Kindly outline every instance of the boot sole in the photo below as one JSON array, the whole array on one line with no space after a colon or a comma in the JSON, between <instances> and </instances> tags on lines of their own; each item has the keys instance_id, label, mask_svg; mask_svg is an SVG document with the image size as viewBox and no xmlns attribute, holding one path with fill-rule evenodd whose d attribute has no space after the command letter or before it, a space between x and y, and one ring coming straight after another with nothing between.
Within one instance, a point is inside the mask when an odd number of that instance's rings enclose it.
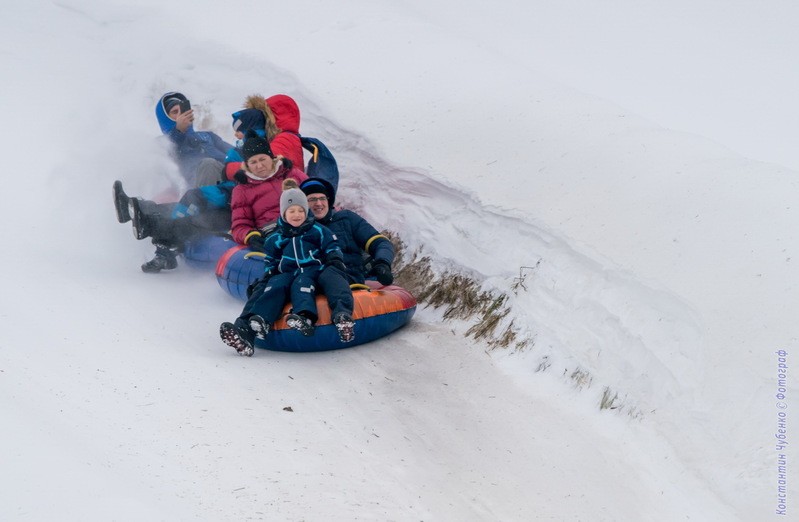
<instances>
[{"instance_id":1,"label":"boot sole","mask_svg":"<svg viewBox=\"0 0 799 522\"><path fill-rule=\"evenodd\" d=\"M339 335L341 342L346 343L354 341L354 322L349 321L347 322L336 323L335 325Z\"/></svg>"},{"instance_id":2,"label":"boot sole","mask_svg":"<svg viewBox=\"0 0 799 522\"><path fill-rule=\"evenodd\" d=\"M254 352L252 345L240 336L235 326L231 323L223 323L220 327L220 336L224 343L234 348L239 355L244 356L252 356Z\"/></svg>"},{"instance_id":3,"label":"boot sole","mask_svg":"<svg viewBox=\"0 0 799 522\"><path fill-rule=\"evenodd\" d=\"M121 181L118 180L113 183L113 196L115 205L116 215L119 223L125 223L131 221L131 218L129 210L129 197L124 192Z\"/></svg>"},{"instance_id":4,"label":"boot sole","mask_svg":"<svg viewBox=\"0 0 799 522\"><path fill-rule=\"evenodd\" d=\"M150 236L143 228L141 212L137 199L133 198L130 201L130 206L132 210L131 217L134 237L138 240L142 240Z\"/></svg>"}]
</instances>

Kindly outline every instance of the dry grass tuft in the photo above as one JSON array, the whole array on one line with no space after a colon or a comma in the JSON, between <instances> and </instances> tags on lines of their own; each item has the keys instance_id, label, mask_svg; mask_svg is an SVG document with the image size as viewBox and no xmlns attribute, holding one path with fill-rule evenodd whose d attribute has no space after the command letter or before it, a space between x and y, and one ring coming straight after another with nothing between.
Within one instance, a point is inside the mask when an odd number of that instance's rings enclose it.
<instances>
[{"instance_id":1,"label":"dry grass tuft","mask_svg":"<svg viewBox=\"0 0 799 522\"><path fill-rule=\"evenodd\" d=\"M444 307L444 318L476 321L466 332L467 336L486 341L490 348L504 348L513 345L517 348L523 348L535 344L530 340L517 340L517 333L513 327L513 321L498 334L497 328L511 310L507 305L508 296L504 294L498 295L480 290L480 285L471 277L448 271L438 275L432 270L430 258L418 252L409 254L404 244L397 235L389 232L382 232L391 240L395 247L395 281L413 294L419 302L438 308Z\"/></svg>"},{"instance_id":2,"label":"dry grass tuft","mask_svg":"<svg viewBox=\"0 0 799 522\"><path fill-rule=\"evenodd\" d=\"M478 282L464 275L447 271L439 275L434 272L430 258L417 251L409 254L404 244L397 235L390 232L382 232L394 243L396 255L394 265L395 281L413 294L419 302L438 308L444 307L444 318L475 321L466 331L466 335L486 342L490 349L512 347L519 351L535 346L535 340L531 338L519 339L512 320L502 331L496 332L502 322L510 312L507 293L498 295L480 290ZM623 412L636 420L644 416L640 411L627 405L615 392L605 386L598 409ZM572 371L564 370L564 375L578 391L591 388L594 378L588 371L578 367ZM527 277L539 267L541 259L533 266L521 267L519 276L511 286L511 292L528 289L525 285ZM552 363L547 356L543 356L536 371L547 371Z\"/></svg>"},{"instance_id":3,"label":"dry grass tuft","mask_svg":"<svg viewBox=\"0 0 799 522\"><path fill-rule=\"evenodd\" d=\"M612 391L609 387L605 387L601 398L599 406L600 410L609 409L618 409L618 394Z\"/></svg>"},{"instance_id":4,"label":"dry grass tuft","mask_svg":"<svg viewBox=\"0 0 799 522\"><path fill-rule=\"evenodd\" d=\"M572 371L572 372L569 376L575 387L580 390L591 386L593 379L590 373L583 369L578 367Z\"/></svg>"}]
</instances>

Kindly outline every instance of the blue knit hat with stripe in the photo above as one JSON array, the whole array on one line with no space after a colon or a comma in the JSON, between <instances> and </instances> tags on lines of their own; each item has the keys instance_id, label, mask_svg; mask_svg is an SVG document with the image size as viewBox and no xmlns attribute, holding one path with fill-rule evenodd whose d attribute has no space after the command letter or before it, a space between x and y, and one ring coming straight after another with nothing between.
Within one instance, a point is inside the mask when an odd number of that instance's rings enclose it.
<instances>
[{"instance_id":1,"label":"blue knit hat with stripe","mask_svg":"<svg viewBox=\"0 0 799 522\"><path fill-rule=\"evenodd\" d=\"M311 177L302 182L299 188L307 195L318 193L322 193L326 195L328 199L329 208L333 208L335 201L335 191L332 185L326 179Z\"/></svg>"}]
</instances>

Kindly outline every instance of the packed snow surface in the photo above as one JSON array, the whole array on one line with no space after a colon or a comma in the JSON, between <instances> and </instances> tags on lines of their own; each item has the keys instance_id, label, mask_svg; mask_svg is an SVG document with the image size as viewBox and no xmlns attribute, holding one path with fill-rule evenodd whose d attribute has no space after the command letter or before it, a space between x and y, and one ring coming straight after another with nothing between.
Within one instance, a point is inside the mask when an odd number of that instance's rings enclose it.
<instances>
[{"instance_id":1,"label":"packed snow surface","mask_svg":"<svg viewBox=\"0 0 799 522\"><path fill-rule=\"evenodd\" d=\"M4 247L0 345L0 464L0 520L420 520L743 521L796 518L792 498L799 498L799 455L793 448L797 404L797 205L799 101L797 4L790 2L562 2L364 1L338 2L33 0L4 6L0 37L2 139L6 173L0 219ZM475 320L444 320L443 310L421 306L410 325L377 342L341 351L305 354L260 351L243 359L219 341L218 325L237 316L241 305L218 288L213 274L185 267L155 276L138 270L153 249L115 221L110 186L118 178L132 195L151 197L174 185L177 172L156 140L155 101L169 89L186 93L200 116L195 125L233 141L230 116L249 94L290 94L302 108L302 133L324 139L343 169L338 202L404 239L406 252L429 258L434 272L470 276L509 309L497 329L517 334L505 349L465 335Z\"/></svg>"}]
</instances>

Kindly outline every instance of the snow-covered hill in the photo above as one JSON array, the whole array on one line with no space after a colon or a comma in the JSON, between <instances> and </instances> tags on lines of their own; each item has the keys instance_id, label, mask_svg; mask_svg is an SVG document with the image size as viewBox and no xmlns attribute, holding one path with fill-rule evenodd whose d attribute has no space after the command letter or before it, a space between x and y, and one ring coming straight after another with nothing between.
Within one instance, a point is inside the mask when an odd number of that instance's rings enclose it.
<instances>
[{"instance_id":1,"label":"snow-covered hill","mask_svg":"<svg viewBox=\"0 0 799 522\"><path fill-rule=\"evenodd\" d=\"M798 389L790 361L796 349L796 172L775 163L799 167L786 135L796 128L795 74L785 69L799 42L789 23L795 6L677 2L670 10L626 1L605 7L575 0L552 5L506 0L491 5L417 1L273 4L261 2L116 2L35 0L6 8L0 39L2 142L7 174L0 214L4 277L0 351L1 446L0 519L16 520L264 519L273 520L763 520L780 517L778 456L787 458L787 499L797 495L796 450L775 450L781 413L790 417ZM465 334L470 320L442 321L442 310L421 309L410 326L379 342L340 352L301 355L263 352L243 361L217 339L218 324L235 316L241 306L218 289L212 274L186 269L153 277L137 270L152 250L113 219L109 185L122 178L132 193L150 195L166 185L171 168L152 138L158 132L151 109L162 91L185 91L203 114L203 125L230 139L229 116L248 94L287 92L302 106L304 133L321 137L334 149L343 170L339 202L363 212L376 226L399 232L408 250L430 258L433 274L458 273L472 278L510 309L497 328L517 336L508 348L494 348ZM780 356L789 369L778 408Z\"/></svg>"}]
</instances>

